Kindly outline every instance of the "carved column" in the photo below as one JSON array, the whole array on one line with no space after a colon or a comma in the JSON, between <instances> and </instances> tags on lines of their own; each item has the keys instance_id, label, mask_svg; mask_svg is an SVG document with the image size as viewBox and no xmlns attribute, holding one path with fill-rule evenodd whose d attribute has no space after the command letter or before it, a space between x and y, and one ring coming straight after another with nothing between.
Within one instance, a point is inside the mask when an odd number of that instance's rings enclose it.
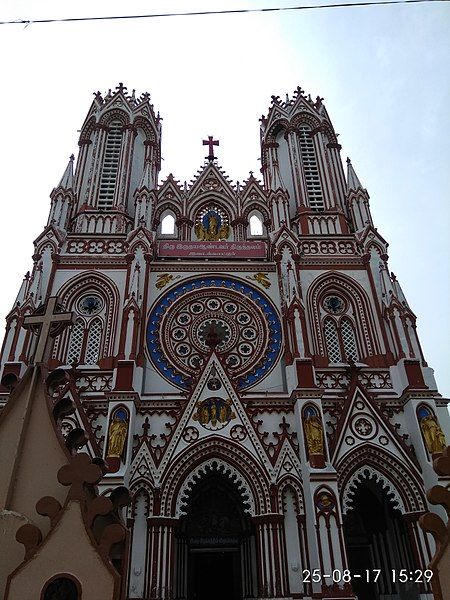
<instances>
[{"instance_id":1,"label":"carved column","mask_svg":"<svg viewBox=\"0 0 450 600\"><path fill-rule=\"evenodd\" d=\"M167 517L156 516L148 518L148 534L149 538L148 547L148 555L147 596L148 600L171 600L173 596L174 564L174 529L178 520Z\"/></svg>"},{"instance_id":2,"label":"carved column","mask_svg":"<svg viewBox=\"0 0 450 600\"><path fill-rule=\"evenodd\" d=\"M187 594L187 581L188 559L188 548L186 538L180 533L176 538L175 577L175 585L174 594L175 600L186 600Z\"/></svg>"},{"instance_id":3,"label":"carved column","mask_svg":"<svg viewBox=\"0 0 450 600\"><path fill-rule=\"evenodd\" d=\"M287 574L287 565L284 538L284 519L283 515L277 514L267 514L252 518L255 524L256 534L256 549L258 584L258 596L264 598L284 598L289 595L289 590Z\"/></svg>"},{"instance_id":4,"label":"carved column","mask_svg":"<svg viewBox=\"0 0 450 600\"><path fill-rule=\"evenodd\" d=\"M246 239L246 230L248 226L248 221L243 217L238 217L231 222L231 226L233 227L234 237L234 241L242 241Z\"/></svg>"}]
</instances>

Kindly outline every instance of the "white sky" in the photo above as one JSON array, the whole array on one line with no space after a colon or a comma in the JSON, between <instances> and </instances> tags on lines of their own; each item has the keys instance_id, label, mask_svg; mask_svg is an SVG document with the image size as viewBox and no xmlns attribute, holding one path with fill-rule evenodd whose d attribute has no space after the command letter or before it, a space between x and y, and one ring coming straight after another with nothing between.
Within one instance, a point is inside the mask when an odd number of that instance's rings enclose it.
<instances>
[{"instance_id":1,"label":"white sky","mask_svg":"<svg viewBox=\"0 0 450 600\"><path fill-rule=\"evenodd\" d=\"M267 112L272 93L283 98L299 85L314 97L322 96L343 146L342 157L350 156L360 179L369 192L374 223L390 245L390 269L395 272L418 319L419 334L427 361L435 370L441 393L450 397L448 347L450 324L448 304L450 249L448 232L450 193L450 4L425 4L225 16L178 17L146 20L0 27L0 49L3 92L0 97L0 112L3 116L0 144L0 250L3 278L0 315L6 315L11 308L24 273L31 268L32 242L42 231L48 215L50 190L58 183L71 152L77 153L78 132L96 91L115 87L121 81L139 95L147 90L163 118L163 179L171 170L179 180L190 180L203 162L205 151L200 140L211 134L220 139L219 161L233 181L246 179L249 169L259 173L259 117ZM144 13L249 7L292 6L313 0L175 0L119 2L113 0L90 2L65 3L58 1L4 0L0 5L0 20Z\"/></svg>"}]
</instances>

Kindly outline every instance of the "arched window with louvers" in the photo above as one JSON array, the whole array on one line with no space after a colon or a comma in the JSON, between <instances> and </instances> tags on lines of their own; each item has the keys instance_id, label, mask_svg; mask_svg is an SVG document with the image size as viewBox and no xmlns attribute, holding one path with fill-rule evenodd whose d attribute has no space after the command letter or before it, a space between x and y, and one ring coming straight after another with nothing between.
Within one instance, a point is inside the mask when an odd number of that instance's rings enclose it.
<instances>
[{"instance_id":1,"label":"arched window with louvers","mask_svg":"<svg viewBox=\"0 0 450 600\"><path fill-rule=\"evenodd\" d=\"M123 124L117 119L110 122L107 133L104 157L100 180L98 200L98 208L102 210L107 210L112 208L114 203L114 198L118 176L119 167L123 138Z\"/></svg>"},{"instance_id":2,"label":"arched window with louvers","mask_svg":"<svg viewBox=\"0 0 450 600\"><path fill-rule=\"evenodd\" d=\"M325 208L324 200L320 177L316 152L314 145L314 141L311 135L311 126L305 123L299 125L298 140L303 170L304 178L308 199L308 203L311 209L321 211Z\"/></svg>"}]
</instances>

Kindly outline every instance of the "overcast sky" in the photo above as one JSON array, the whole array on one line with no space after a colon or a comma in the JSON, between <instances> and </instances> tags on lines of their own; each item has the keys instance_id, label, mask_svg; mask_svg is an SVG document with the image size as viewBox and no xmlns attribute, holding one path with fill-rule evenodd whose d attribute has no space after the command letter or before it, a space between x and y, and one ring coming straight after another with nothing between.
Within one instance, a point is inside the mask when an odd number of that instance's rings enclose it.
<instances>
[{"instance_id":1,"label":"overcast sky","mask_svg":"<svg viewBox=\"0 0 450 600\"><path fill-rule=\"evenodd\" d=\"M71 152L77 153L78 132L96 91L115 87L121 81L138 95L147 90L163 118L162 179L171 171L180 181L190 180L203 162L205 151L200 141L210 134L220 139L219 162L233 181L246 179L250 169L259 174L259 117L267 112L272 93L283 98L299 85L313 97L322 96L343 147L342 157L350 156L359 178L369 192L374 223L390 245L390 269L395 272L418 319L418 331L427 360L434 369L442 395L450 396L449 342L450 220L450 3L426 3L415 5L346 8L277 13L189 17L86 23L0 26L0 49L3 92L0 97L0 109L3 116L0 145L0 252L3 276L0 315L6 315L11 308L24 273L31 268L32 242L44 228L48 214L50 190L58 183ZM302 0L175 0L119 2L111 1L64 3L59 1L3 0L0 6L0 20L54 18L250 7L301 5Z\"/></svg>"}]
</instances>

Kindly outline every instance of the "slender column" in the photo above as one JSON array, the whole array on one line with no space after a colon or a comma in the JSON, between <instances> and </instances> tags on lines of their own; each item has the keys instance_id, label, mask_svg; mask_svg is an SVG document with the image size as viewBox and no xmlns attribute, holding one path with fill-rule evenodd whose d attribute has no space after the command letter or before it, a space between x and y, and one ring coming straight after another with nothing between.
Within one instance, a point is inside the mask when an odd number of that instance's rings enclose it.
<instances>
[{"instance_id":1,"label":"slender column","mask_svg":"<svg viewBox=\"0 0 450 600\"><path fill-rule=\"evenodd\" d=\"M174 528L177 520L166 517L148 517L149 533L149 555L147 581L148 583L148 600L171 600L173 596L174 563L173 559L174 555Z\"/></svg>"},{"instance_id":2,"label":"slender column","mask_svg":"<svg viewBox=\"0 0 450 600\"><path fill-rule=\"evenodd\" d=\"M253 581L252 558L251 536L247 536L242 540L241 551L241 558L242 580L242 592L244 598L254 598Z\"/></svg>"},{"instance_id":3,"label":"slender column","mask_svg":"<svg viewBox=\"0 0 450 600\"><path fill-rule=\"evenodd\" d=\"M258 596L265 598L283 598L287 596L289 592L289 587L287 579L287 572L286 555L284 541L284 519L283 515L275 514L267 514L253 518L256 528L256 537L258 568Z\"/></svg>"},{"instance_id":4,"label":"slender column","mask_svg":"<svg viewBox=\"0 0 450 600\"><path fill-rule=\"evenodd\" d=\"M187 596L187 579L188 557L188 550L186 540L184 536L180 535L176 538L175 583L176 581L175 594L175 600L185 600Z\"/></svg>"}]
</instances>

